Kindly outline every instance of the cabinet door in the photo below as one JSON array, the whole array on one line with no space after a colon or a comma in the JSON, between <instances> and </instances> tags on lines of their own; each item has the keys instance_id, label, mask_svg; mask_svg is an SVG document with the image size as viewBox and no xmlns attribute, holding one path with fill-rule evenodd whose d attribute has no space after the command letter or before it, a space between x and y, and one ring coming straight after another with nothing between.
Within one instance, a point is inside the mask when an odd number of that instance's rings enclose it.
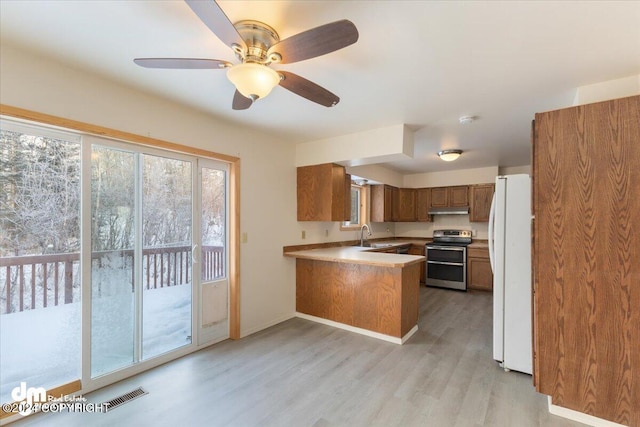
<instances>
[{"instance_id":1,"label":"cabinet door","mask_svg":"<svg viewBox=\"0 0 640 427\"><path fill-rule=\"evenodd\" d=\"M488 222L491 203L494 191L494 184L479 184L470 186L470 222Z\"/></svg>"},{"instance_id":2,"label":"cabinet door","mask_svg":"<svg viewBox=\"0 0 640 427\"><path fill-rule=\"evenodd\" d=\"M372 185L370 188L370 222L392 222L393 208L392 209L393 202L393 187L385 185Z\"/></svg>"},{"instance_id":3,"label":"cabinet door","mask_svg":"<svg viewBox=\"0 0 640 427\"><path fill-rule=\"evenodd\" d=\"M428 214L429 209L431 201L431 188L421 188L416 190L416 217L417 221L422 222L432 222L432 216Z\"/></svg>"},{"instance_id":4,"label":"cabinet door","mask_svg":"<svg viewBox=\"0 0 640 427\"><path fill-rule=\"evenodd\" d=\"M438 187L436 188L431 188L431 197L430 206L436 208L449 207L449 196L448 187Z\"/></svg>"},{"instance_id":5,"label":"cabinet door","mask_svg":"<svg viewBox=\"0 0 640 427\"><path fill-rule=\"evenodd\" d=\"M449 197L449 207L464 207L469 206L469 186L455 186L453 187L448 187Z\"/></svg>"},{"instance_id":6,"label":"cabinet door","mask_svg":"<svg viewBox=\"0 0 640 427\"><path fill-rule=\"evenodd\" d=\"M370 188L370 222L384 222L384 204L385 200L384 193L384 185L371 185Z\"/></svg>"},{"instance_id":7,"label":"cabinet door","mask_svg":"<svg viewBox=\"0 0 640 427\"><path fill-rule=\"evenodd\" d=\"M344 221L350 221L351 217L351 174L345 174L344 185L344 195L345 199L344 204Z\"/></svg>"},{"instance_id":8,"label":"cabinet door","mask_svg":"<svg viewBox=\"0 0 640 427\"><path fill-rule=\"evenodd\" d=\"M471 289L487 291L492 291L493 285L493 276L489 260L485 258L468 258L467 266L468 272L468 281L467 288Z\"/></svg>"},{"instance_id":9,"label":"cabinet door","mask_svg":"<svg viewBox=\"0 0 640 427\"><path fill-rule=\"evenodd\" d=\"M345 167L335 164L323 164L297 168L297 221L343 221L346 212L345 203L347 199L345 181Z\"/></svg>"},{"instance_id":10,"label":"cabinet door","mask_svg":"<svg viewBox=\"0 0 640 427\"><path fill-rule=\"evenodd\" d=\"M640 426L640 380L640 320L638 309L640 305L640 248L637 229L640 220L640 95L620 99L536 114L534 141L534 259L535 293L534 321L535 327L534 347L538 391L551 396L553 403L625 425Z\"/></svg>"},{"instance_id":11,"label":"cabinet door","mask_svg":"<svg viewBox=\"0 0 640 427\"><path fill-rule=\"evenodd\" d=\"M407 188L398 188L399 194L399 203L398 216L397 220L405 222L416 222L416 190Z\"/></svg>"},{"instance_id":12,"label":"cabinet door","mask_svg":"<svg viewBox=\"0 0 640 427\"><path fill-rule=\"evenodd\" d=\"M345 168L339 165L332 164L331 172L332 176L332 189L331 196L327 203L330 203L331 209L331 216L330 221L344 221L349 219L345 217L346 209L345 205L350 198L350 189L345 195L345 187L346 175Z\"/></svg>"},{"instance_id":13,"label":"cabinet door","mask_svg":"<svg viewBox=\"0 0 640 427\"><path fill-rule=\"evenodd\" d=\"M399 189L395 187L386 186L385 192L387 188L391 195L390 209L390 213L389 221L393 222L398 221L400 216L400 212Z\"/></svg>"},{"instance_id":14,"label":"cabinet door","mask_svg":"<svg viewBox=\"0 0 640 427\"><path fill-rule=\"evenodd\" d=\"M492 291L493 285L493 275L490 264L488 248L484 247L474 247L472 246L467 249L467 276L468 288L477 290Z\"/></svg>"}]
</instances>

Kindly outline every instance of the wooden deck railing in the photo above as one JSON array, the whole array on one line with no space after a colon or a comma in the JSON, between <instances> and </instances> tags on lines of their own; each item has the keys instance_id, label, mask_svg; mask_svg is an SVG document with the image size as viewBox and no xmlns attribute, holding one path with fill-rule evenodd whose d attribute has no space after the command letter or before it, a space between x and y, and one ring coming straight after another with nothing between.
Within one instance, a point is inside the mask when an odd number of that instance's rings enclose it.
<instances>
[{"instance_id":1,"label":"wooden deck railing","mask_svg":"<svg viewBox=\"0 0 640 427\"><path fill-rule=\"evenodd\" d=\"M2 287L0 295L0 314L10 313L79 301L80 295L79 253L33 255L10 257L0 257L0 286ZM148 290L191 283L192 247L188 246L174 247L146 249L142 250L143 289ZM203 246L201 253L201 279L207 281L224 276L224 248L219 246ZM131 270L132 291L134 281L133 258L133 250L92 252L93 269L100 268L107 257L115 256L122 259L122 266Z\"/></svg>"}]
</instances>

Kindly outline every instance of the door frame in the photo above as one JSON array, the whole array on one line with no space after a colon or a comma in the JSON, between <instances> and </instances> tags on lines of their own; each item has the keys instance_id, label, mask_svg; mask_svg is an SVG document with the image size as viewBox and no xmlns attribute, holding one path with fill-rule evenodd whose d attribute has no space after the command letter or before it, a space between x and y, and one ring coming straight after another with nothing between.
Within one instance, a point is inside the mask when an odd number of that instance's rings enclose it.
<instances>
[{"instance_id":1,"label":"door frame","mask_svg":"<svg viewBox=\"0 0 640 427\"><path fill-rule=\"evenodd\" d=\"M229 313L229 338L235 340L240 339L240 197L240 158L197 148L78 121L2 104L0 104L0 115L41 125L58 127L84 134L147 147L224 162L229 165L228 223L229 232L228 241ZM89 366L82 366L82 381L80 390L72 390L68 392L89 392L150 369L210 345L209 343L201 346L194 344L125 369L107 377L101 377L91 380ZM86 349L90 350L90 328L82 327L82 351L84 356ZM81 157L84 165L90 165L90 152L83 144ZM81 216L90 215L90 202L88 212L84 202L81 208ZM83 323L90 313L84 304L82 312ZM86 278L84 276L82 285L84 294L89 284L85 284ZM82 242L86 245L86 237L82 236ZM83 177L82 186L88 185Z\"/></svg>"}]
</instances>

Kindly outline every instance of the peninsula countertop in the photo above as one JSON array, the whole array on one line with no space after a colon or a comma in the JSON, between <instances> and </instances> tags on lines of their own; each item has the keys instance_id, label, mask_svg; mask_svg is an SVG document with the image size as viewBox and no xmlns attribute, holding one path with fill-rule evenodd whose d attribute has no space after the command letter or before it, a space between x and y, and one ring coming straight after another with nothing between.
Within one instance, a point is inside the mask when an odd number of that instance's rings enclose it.
<instances>
[{"instance_id":1,"label":"peninsula countertop","mask_svg":"<svg viewBox=\"0 0 640 427\"><path fill-rule=\"evenodd\" d=\"M338 247L315 249L287 252L283 255L290 257L314 260L335 262L342 263L363 264L387 267L403 267L414 264L424 262L425 258L424 256L375 252L378 248L354 246L344 246ZM393 246L401 246L410 242L393 241Z\"/></svg>"}]
</instances>

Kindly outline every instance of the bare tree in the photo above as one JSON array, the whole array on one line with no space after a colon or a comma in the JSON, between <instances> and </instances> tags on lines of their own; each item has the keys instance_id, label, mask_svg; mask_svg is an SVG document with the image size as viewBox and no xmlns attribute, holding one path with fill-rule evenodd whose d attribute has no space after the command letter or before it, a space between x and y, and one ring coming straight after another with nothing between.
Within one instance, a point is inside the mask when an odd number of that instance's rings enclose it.
<instances>
[{"instance_id":1,"label":"bare tree","mask_svg":"<svg viewBox=\"0 0 640 427\"><path fill-rule=\"evenodd\" d=\"M12 132L3 130L1 134L2 156L0 175L0 185L5 191L0 203L0 229L2 233L2 250L0 254L13 255L52 252L58 253L79 251L79 215L80 147L78 143Z\"/></svg>"}]
</instances>

